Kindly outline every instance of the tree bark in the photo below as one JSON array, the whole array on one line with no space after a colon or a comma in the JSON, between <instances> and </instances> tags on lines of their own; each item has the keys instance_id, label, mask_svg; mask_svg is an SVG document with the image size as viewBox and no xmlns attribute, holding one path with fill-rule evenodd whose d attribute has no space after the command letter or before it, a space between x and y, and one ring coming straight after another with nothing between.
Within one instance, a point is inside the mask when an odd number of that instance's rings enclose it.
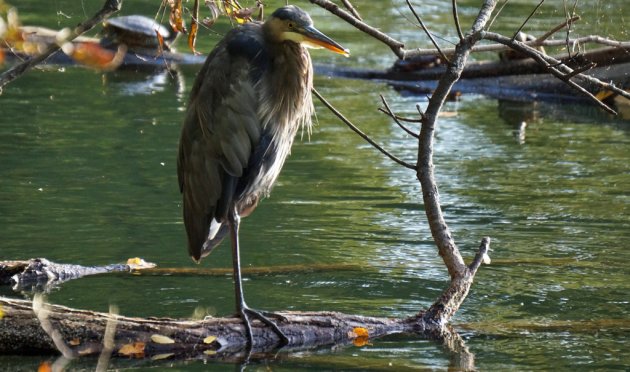
<instances>
[{"instance_id":1,"label":"tree bark","mask_svg":"<svg viewBox=\"0 0 630 372\"><path fill-rule=\"evenodd\" d=\"M206 353L226 357L242 352L247 340L241 318L211 318L199 321L164 318L138 318L69 308L57 305L42 305L40 309L30 301L0 297L0 307L3 316L0 320L0 353L58 353L61 348L50 333L56 332L59 338L75 356L98 355L103 351L105 331L108 323L115 323L113 356L129 356L123 347L140 343L144 344L133 356L140 357L153 357L159 354L171 353L180 357L188 357ZM331 312L278 312L277 324L291 342L285 349L296 350L331 345L351 344L357 340L380 337L396 333L417 333L429 330L419 316L402 319L368 317ZM258 321L253 321L252 326L254 338L253 352L269 352L276 349L279 339L273 331ZM366 329L369 336L365 337L354 331L357 327ZM53 332L47 332L43 323L51 323ZM204 342L210 335L217 338L211 342Z\"/></svg>"}]
</instances>

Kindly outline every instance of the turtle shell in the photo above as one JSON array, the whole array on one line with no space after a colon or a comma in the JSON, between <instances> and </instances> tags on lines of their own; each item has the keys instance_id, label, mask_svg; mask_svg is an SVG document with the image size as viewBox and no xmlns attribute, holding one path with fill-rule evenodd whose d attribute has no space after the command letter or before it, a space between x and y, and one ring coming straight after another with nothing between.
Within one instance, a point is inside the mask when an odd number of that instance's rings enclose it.
<instances>
[{"instance_id":1,"label":"turtle shell","mask_svg":"<svg viewBox=\"0 0 630 372\"><path fill-rule=\"evenodd\" d=\"M103 25L103 34L102 45L109 46L120 44L125 44L129 49L139 48L156 49L160 47L160 43L156 33L159 33L162 37L165 44L173 38L169 30L151 18L140 15L131 15L112 18L105 21ZM168 49L168 44L162 46Z\"/></svg>"}]
</instances>

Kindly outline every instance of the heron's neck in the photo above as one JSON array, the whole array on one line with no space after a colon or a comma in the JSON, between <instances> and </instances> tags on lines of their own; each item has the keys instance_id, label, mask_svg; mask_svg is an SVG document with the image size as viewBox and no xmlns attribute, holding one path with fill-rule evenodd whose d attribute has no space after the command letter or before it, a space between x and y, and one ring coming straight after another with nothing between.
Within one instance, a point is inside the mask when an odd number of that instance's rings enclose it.
<instances>
[{"instance_id":1,"label":"heron's neck","mask_svg":"<svg viewBox=\"0 0 630 372\"><path fill-rule=\"evenodd\" d=\"M298 44L291 42L284 42L280 43L268 43L270 62L268 73L264 78L266 80L263 86L268 87L262 97L265 104L261 106L265 112L265 117L271 122L279 124L277 129L284 132L286 136L293 137L300 126L310 129L311 117L314 111L311 97L312 79L313 74L311 60L307 50Z\"/></svg>"}]
</instances>

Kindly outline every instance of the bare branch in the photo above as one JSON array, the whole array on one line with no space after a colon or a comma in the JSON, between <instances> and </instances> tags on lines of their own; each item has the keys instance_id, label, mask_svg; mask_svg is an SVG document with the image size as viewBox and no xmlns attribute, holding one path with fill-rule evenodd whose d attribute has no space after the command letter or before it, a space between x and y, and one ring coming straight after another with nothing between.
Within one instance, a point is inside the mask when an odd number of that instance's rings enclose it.
<instances>
[{"instance_id":1,"label":"bare branch","mask_svg":"<svg viewBox=\"0 0 630 372\"><path fill-rule=\"evenodd\" d=\"M50 45L47 50L36 56L26 60L6 71L0 75L0 94L3 87L20 76L33 67L41 63L60 49L62 44L73 40L84 33L90 30L96 25L101 23L112 14L120 10L122 6L122 0L106 0L102 8L91 18L79 24L56 44ZM64 31L62 30L60 34Z\"/></svg>"},{"instance_id":2,"label":"bare branch","mask_svg":"<svg viewBox=\"0 0 630 372\"><path fill-rule=\"evenodd\" d=\"M349 0L342 0L342 2L346 8L353 16L359 20L363 21L362 17L360 15L350 2Z\"/></svg>"},{"instance_id":3,"label":"bare branch","mask_svg":"<svg viewBox=\"0 0 630 372\"><path fill-rule=\"evenodd\" d=\"M432 235L438 248L439 253L447 268L453 284L454 280L468 275L468 268L465 264L446 222L441 208L438 189L433 168L433 145L435 128L438 115L448 96L454 83L458 80L475 43L481 40L481 32L487 23L497 3L492 0L485 0L472 28L472 33L457 45L454 59L440 80L429 102L423 117L418 149L418 164L417 177L421 185L425 209ZM449 318L453 310L447 305L443 306L441 311L434 303L430 310L430 317L434 318L439 314L444 313L440 318ZM461 302L466 294L462 293ZM441 298L437 303L442 304Z\"/></svg>"},{"instance_id":4,"label":"bare branch","mask_svg":"<svg viewBox=\"0 0 630 372\"><path fill-rule=\"evenodd\" d=\"M478 252L469 266L469 268L471 275L475 275L476 272L480 266L486 258L488 254L490 243L490 237L484 237L481 242Z\"/></svg>"},{"instance_id":5,"label":"bare branch","mask_svg":"<svg viewBox=\"0 0 630 372\"><path fill-rule=\"evenodd\" d=\"M353 15L340 8L335 4L328 0L309 0L310 2L323 8L334 14L344 20L351 25L369 35L389 46L391 48L395 55L404 60L404 43L394 39L388 35L354 17Z\"/></svg>"},{"instance_id":6,"label":"bare branch","mask_svg":"<svg viewBox=\"0 0 630 372\"><path fill-rule=\"evenodd\" d=\"M401 121L412 123L421 123L421 119L412 118L404 117L397 115L392 116L388 111L382 108L378 108L379 111L393 118L395 118Z\"/></svg>"},{"instance_id":7,"label":"bare branch","mask_svg":"<svg viewBox=\"0 0 630 372\"><path fill-rule=\"evenodd\" d=\"M406 168L414 170L417 168L413 165L408 163L398 158L390 153L374 141L351 122L342 114L320 94L317 90L313 88L312 91L323 104L340 119L352 130L365 140L382 153L398 164Z\"/></svg>"},{"instance_id":8,"label":"bare branch","mask_svg":"<svg viewBox=\"0 0 630 372\"><path fill-rule=\"evenodd\" d=\"M383 95L380 95L382 101L386 109L388 115L396 122L398 126L411 136L415 138L419 138L418 134L409 129L400 122L389 106Z\"/></svg>"},{"instance_id":9,"label":"bare branch","mask_svg":"<svg viewBox=\"0 0 630 372\"><path fill-rule=\"evenodd\" d=\"M464 39L464 36L462 31L458 13L457 2L457 0L452 0L452 6L453 16L456 28L460 41Z\"/></svg>"}]
</instances>

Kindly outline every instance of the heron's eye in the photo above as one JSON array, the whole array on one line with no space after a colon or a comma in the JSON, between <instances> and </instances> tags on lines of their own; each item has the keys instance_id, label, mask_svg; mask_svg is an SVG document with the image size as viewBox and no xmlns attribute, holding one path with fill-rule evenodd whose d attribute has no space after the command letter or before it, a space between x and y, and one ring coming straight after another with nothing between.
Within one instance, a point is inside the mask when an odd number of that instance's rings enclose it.
<instances>
[{"instance_id":1,"label":"heron's eye","mask_svg":"<svg viewBox=\"0 0 630 372\"><path fill-rule=\"evenodd\" d=\"M293 23L288 23L288 26L291 30L294 26Z\"/></svg>"}]
</instances>

